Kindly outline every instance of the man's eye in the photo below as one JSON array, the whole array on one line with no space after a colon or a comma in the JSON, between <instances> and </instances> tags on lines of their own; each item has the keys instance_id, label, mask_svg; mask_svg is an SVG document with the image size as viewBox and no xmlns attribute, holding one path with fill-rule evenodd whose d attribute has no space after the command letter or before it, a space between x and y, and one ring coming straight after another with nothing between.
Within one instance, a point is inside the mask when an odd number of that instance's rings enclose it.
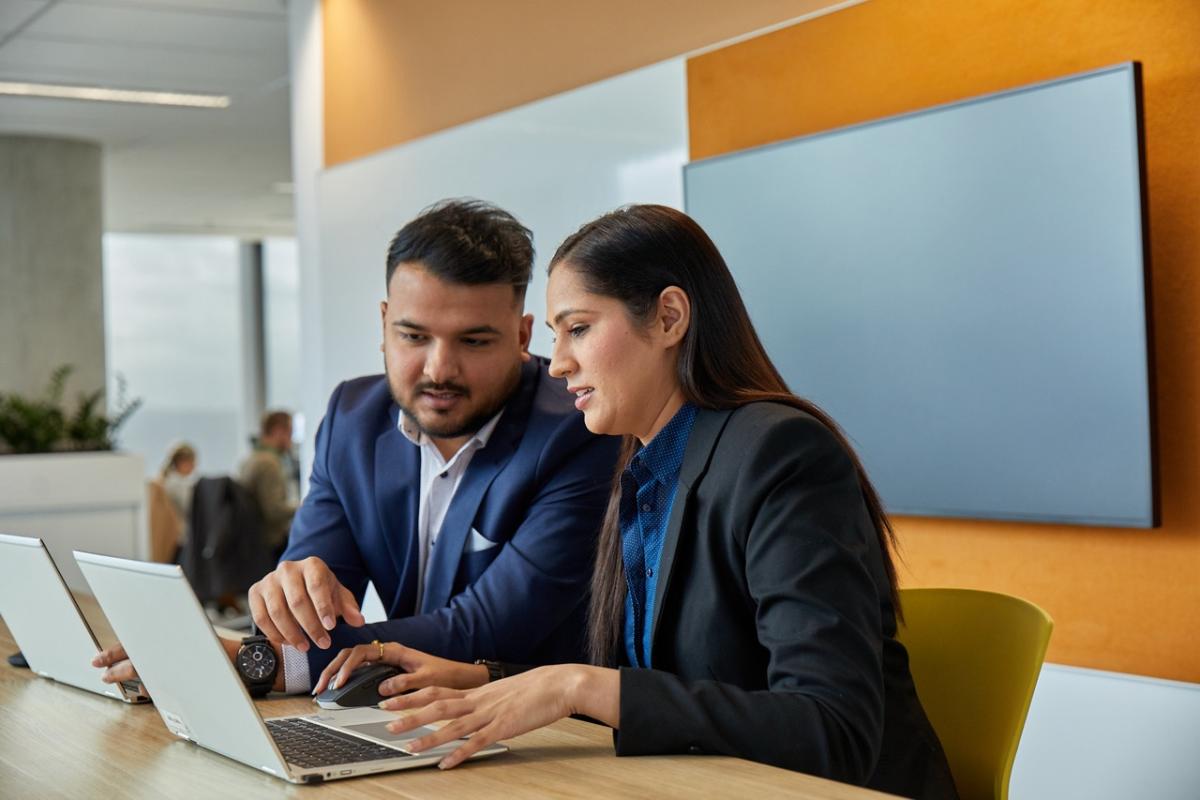
<instances>
[{"instance_id":1,"label":"man's eye","mask_svg":"<svg viewBox=\"0 0 1200 800\"><path fill-rule=\"evenodd\" d=\"M398 334L401 340L411 343L419 343L425 341L426 337L422 334L399 331Z\"/></svg>"},{"instance_id":2,"label":"man's eye","mask_svg":"<svg viewBox=\"0 0 1200 800\"><path fill-rule=\"evenodd\" d=\"M462 340L465 345L475 348L482 347L489 345L493 341L488 339L466 338Z\"/></svg>"}]
</instances>

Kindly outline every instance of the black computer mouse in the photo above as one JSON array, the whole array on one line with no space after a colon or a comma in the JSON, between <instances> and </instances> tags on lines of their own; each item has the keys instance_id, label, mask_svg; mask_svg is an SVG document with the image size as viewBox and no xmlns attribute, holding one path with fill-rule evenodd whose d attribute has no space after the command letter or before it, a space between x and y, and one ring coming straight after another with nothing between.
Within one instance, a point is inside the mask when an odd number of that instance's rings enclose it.
<instances>
[{"instance_id":1,"label":"black computer mouse","mask_svg":"<svg viewBox=\"0 0 1200 800\"><path fill-rule=\"evenodd\" d=\"M323 708L332 709L374 706L384 699L377 690L381 682L402 672L402 669L386 664L373 664L356 668L342 684L336 688L329 688L316 697L316 702Z\"/></svg>"}]
</instances>

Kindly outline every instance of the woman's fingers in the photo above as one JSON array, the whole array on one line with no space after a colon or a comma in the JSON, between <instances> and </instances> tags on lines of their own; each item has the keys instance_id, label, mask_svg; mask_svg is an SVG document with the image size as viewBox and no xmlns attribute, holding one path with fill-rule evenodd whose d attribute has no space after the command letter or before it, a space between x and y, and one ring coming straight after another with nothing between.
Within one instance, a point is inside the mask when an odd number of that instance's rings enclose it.
<instances>
[{"instance_id":1,"label":"woman's fingers","mask_svg":"<svg viewBox=\"0 0 1200 800\"><path fill-rule=\"evenodd\" d=\"M380 683L378 691L381 696L387 696L396 695L414 688L420 688L428 684L422 683L420 673L402 673L386 680Z\"/></svg>"},{"instance_id":2,"label":"woman's fingers","mask_svg":"<svg viewBox=\"0 0 1200 800\"><path fill-rule=\"evenodd\" d=\"M407 744L407 748L413 752L421 752L464 737L471 734L485 725L487 721L482 714L468 713L449 722L437 729L418 738L413 739Z\"/></svg>"},{"instance_id":3,"label":"woman's fingers","mask_svg":"<svg viewBox=\"0 0 1200 800\"><path fill-rule=\"evenodd\" d=\"M502 738L495 729L495 725L486 725L475 733L465 742L441 760L438 764L439 769L451 769L481 750Z\"/></svg>"},{"instance_id":4,"label":"woman's fingers","mask_svg":"<svg viewBox=\"0 0 1200 800\"><path fill-rule=\"evenodd\" d=\"M459 696L465 693L435 687L401 698L394 698L388 703L394 703L398 700L407 700L422 694L429 693L424 701L420 701L409 707L415 709L408 714L389 724L387 728L395 734L442 720L452 720L473 712L473 702Z\"/></svg>"},{"instance_id":5,"label":"woman's fingers","mask_svg":"<svg viewBox=\"0 0 1200 800\"><path fill-rule=\"evenodd\" d=\"M342 650L321 673L313 689L313 695L323 692L326 687L330 685L330 681L340 668L344 662L348 659L355 648L348 648Z\"/></svg>"},{"instance_id":6,"label":"woman's fingers","mask_svg":"<svg viewBox=\"0 0 1200 800\"><path fill-rule=\"evenodd\" d=\"M357 646L344 651L347 655L337 672L331 683L332 688L337 688L344 685L354 670L370 659L372 655L378 655L378 646L373 644L368 644Z\"/></svg>"}]
</instances>

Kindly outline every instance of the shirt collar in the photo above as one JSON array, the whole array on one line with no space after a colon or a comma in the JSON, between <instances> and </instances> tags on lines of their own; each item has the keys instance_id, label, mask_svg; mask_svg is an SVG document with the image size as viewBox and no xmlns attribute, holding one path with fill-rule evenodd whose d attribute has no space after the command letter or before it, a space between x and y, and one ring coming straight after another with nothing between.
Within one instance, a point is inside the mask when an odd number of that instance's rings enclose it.
<instances>
[{"instance_id":1,"label":"shirt collar","mask_svg":"<svg viewBox=\"0 0 1200 800\"><path fill-rule=\"evenodd\" d=\"M697 413L697 407L686 402L673 417L654 437L650 442L636 453L630 463L630 470L640 483L651 477L666 485L672 483L677 477L680 471L687 444Z\"/></svg>"},{"instance_id":2,"label":"shirt collar","mask_svg":"<svg viewBox=\"0 0 1200 800\"><path fill-rule=\"evenodd\" d=\"M486 446L504 412L502 408L464 444L464 448L471 445L481 449ZM413 426L407 416L401 411L397 423L397 427L408 440L419 447L428 444L432 444L432 439L424 433Z\"/></svg>"}]
</instances>

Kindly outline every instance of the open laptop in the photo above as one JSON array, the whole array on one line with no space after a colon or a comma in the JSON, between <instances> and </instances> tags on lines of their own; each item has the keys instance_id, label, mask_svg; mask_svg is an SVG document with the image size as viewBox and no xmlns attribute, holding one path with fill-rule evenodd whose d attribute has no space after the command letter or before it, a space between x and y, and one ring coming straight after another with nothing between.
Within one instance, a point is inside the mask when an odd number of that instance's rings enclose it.
<instances>
[{"instance_id":1,"label":"open laptop","mask_svg":"<svg viewBox=\"0 0 1200 800\"><path fill-rule=\"evenodd\" d=\"M130 703L143 703L149 700L140 681L129 681L117 684L104 683L101 679L102 670L91 665L91 661L101 649L93 631L82 614L54 561L41 539L0 534L0 613L33 672L56 681Z\"/></svg>"},{"instance_id":2,"label":"open laptop","mask_svg":"<svg viewBox=\"0 0 1200 800\"><path fill-rule=\"evenodd\" d=\"M192 589L178 566L147 563L75 551L75 558L151 695L165 724L172 733L249 766L294 783L306 783L432 765L454 749L458 741L417 755L405 751L405 743L431 730L426 727L395 736L385 727L396 715L371 707L263 720L216 635ZM500 744L483 748L477 756L495 755L508 749Z\"/></svg>"}]
</instances>

